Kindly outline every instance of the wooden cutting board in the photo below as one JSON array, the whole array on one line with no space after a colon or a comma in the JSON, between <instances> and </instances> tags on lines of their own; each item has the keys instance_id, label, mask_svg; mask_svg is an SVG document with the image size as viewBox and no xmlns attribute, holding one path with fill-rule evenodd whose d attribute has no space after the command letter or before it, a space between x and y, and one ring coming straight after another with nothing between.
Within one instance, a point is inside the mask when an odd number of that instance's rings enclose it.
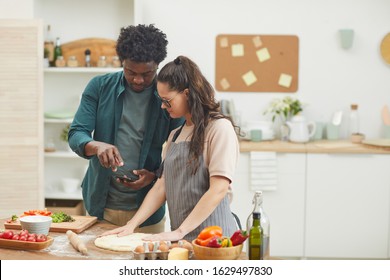
<instances>
[{"instance_id":1,"label":"wooden cutting board","mask_svg":"<svg viewBox=\"0 0 390 280\"><path fill-rule=\"evenodd\" d=\"M90 227L97 222L97 217L87 216L80 216L72 215L72 216L75 220L74 222L52 223L52 224L49 231L52 232L59 232L64 233L68 230L71 230L76 233L80 233ZM21 230L21 225L19 221L15 222L11 223L5 222L3 226L7 229L14 229Z\"/></svg>"},{"instance_id":2,"label":"wooden cutting board","mask_svg":"<svg viewBox=\"0 0 390 280\"><path fill-rule=\"evenodd\" d=\"M83 39L72 41L61 45L62 54L66 62L70 56L75 56L78 62L79 66L83 67L85 63L85 50L89 49L91 52L91 65L96 68L99 56L106 56L107 63L110 63L113 56L116 56L116 41L110 39L100 38L86 38Z\"/></svg>"},{"instance_id":3,"label":"wooden cutting board","mask_svg":"<svg viewBox=\"0 0 390 280\"><path fill-rule=\"evenodd\" d=\"M390 139L370 139L366 140L363 140L362 143L368 145L377 146L379 147L390 148Z\"/></svg>"}]
</instances>

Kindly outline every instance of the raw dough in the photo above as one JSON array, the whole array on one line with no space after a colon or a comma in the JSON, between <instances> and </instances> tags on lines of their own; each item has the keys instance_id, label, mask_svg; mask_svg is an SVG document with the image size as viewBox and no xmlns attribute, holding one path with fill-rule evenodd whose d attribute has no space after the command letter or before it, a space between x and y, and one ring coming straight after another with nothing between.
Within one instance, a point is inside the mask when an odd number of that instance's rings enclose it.
<instances>
[{"instance_id":1,"label":"raw dough","mask_svg":"<svg viewBox=\"0 0 390 280\"><path fill-rule=\"evenodd\" d=\"M146 241L141 240L151 234L139 233L134 233L129 235L121 237L118 237L116 234L99 237L95 239L94 243L97 247L114 251L130 251L134 250L136 246L141 245Z\"/></svg>"}]
</instances>

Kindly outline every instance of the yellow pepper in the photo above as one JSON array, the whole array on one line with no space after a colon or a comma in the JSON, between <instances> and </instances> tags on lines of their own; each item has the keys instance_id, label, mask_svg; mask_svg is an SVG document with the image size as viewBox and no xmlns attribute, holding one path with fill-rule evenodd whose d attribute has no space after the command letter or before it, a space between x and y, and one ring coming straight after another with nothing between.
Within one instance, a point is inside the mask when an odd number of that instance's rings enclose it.
<instances>
[{"instance_id":1,"label":"yellow pepper","mask_svg":"<svg viewBox=\"0 0 390 280\"><path fill-rule=\"evenodd\" d=\"M233 246L232 242L229 237L222 237L222 240L221 247L231 247Z\"/></svg>"}]
</instances>

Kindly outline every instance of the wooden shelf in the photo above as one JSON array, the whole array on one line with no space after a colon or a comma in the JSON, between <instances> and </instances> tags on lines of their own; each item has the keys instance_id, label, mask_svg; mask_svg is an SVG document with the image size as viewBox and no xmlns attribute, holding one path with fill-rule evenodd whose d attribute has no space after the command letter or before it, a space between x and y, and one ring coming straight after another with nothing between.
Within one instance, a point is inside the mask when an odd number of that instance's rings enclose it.
<instances>
[{"instance_id":1,"label":"wooden shelf","mask_svg":"<svg viewBox=\"0 0 390 280\"><path fill-rule=\"evenodd\" d=\"M67 193L60 191L51 191L45 190L45 199L64 199L69 200L73 199L78 200L82 200L82 192L80 187L80 190L77 191L72 193Z\"/></svg>"},{"instance_id":2,"label":"wooden shelf","mask_svg":"<svg viewBox=\"0 0 390 280\"><path fill-rule=\"evenodd\" d=\"M67 118L65 119L59 119L49 118L45 118L44 121L46 123L52 123L65 124L69 124L74 120L72 119Z\"/></svg>"},{"instance_id":3,"label":"wooden shelf","mask_svg":"<svg viewBox=\"0 0 390 280\"><path fill-rule=\"evenodd\" d=\"M99 67L47 67L49 68L44 68L44 72L47 73L110 73L115 72L122 71L122 68Z\"/></svg>"},{"instance_id":4,"label":"wooden shelf","mask_svg":"<svg viewBox=\"0 0 390 280\"><path fill-rule=\"evenodd\" d=\"M68 151L58 151L54 152L45 152L45 154L44 154L46 158L80 158L75 153Z\"/></svg>"}]
</instances>

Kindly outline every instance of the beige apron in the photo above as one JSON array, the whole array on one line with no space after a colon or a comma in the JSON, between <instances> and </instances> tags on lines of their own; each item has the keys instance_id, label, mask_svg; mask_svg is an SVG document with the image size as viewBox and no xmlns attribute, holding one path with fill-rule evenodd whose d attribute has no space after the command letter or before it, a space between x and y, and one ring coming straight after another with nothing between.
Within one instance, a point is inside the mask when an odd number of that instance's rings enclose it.
<instances>
[{"instance_id":1,"label":"beige apron","mask_svg":"<svg viewBox=\"0 0 390 280\"><path fill-rule=\"evenodd\" d=\"M209 188L209 175L208 168L205 166L203 156L199 157L199 166L196 174L191 174L192 168L188 165L189 153L189 142L186 141L177 143L175 141L181 132L180 128L174 136L163 163L163 168L167 200L172 231L177 229L187 217L204 194ZM236 222L230 208L227 194L222 201L206 220L183 238L190 241L196 238L202 229L208 226L217 225L222 227L224 236L231 236L237 228Z\"/></svg>"}]
</instances>

